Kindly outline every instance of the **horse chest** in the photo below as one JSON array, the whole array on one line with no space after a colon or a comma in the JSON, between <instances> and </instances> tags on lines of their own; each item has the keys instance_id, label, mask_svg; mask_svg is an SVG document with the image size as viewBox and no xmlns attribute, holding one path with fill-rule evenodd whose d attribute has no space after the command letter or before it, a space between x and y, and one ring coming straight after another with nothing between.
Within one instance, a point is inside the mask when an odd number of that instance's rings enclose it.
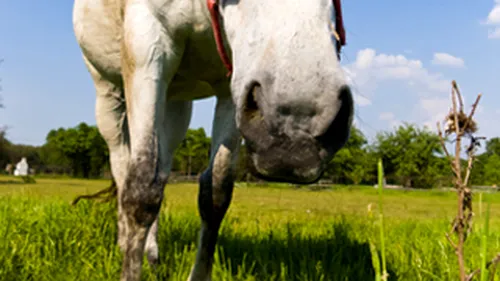
<instances>
[{"instance_id":1,"label":"horse chest","mask_svg":"<svg viewBox=\"0 0 500 281\"><path fill-rule=\"evenodd\" d=\"M187 38L181 63L178 70L177 74L188 79L201 80L210 84L219 82L222 79L224 79L227 72L218 55L211 28L209 24L201 30L195 31Z\"/></svg>"},{"instance_id":2,"label":"horse chest","mask_svg":"<svg viewBox=\"0 0 500 281\"><path fill-rule=\"evenodd\" d=\"M222 63L218 55L214 41L213 34L209 23L206 25L195 26L194 30L185 42L185 46L181 63L169 87L168 99L183 100L200 99L216 95L212 87L216 84L228 79L226 76L227 70Z\"/></svg>"},{"instance_id":3,"label":"horse chest","mask_svg":"<svg viewBox=\"0 0 500 281\"><path fill-rule=\"evenodd\" d=\"M189 80L200 80L209 83L213 83L224 78L227 72L221 62L217 51L209 14L205 0L188 0L182 1L160 0L147 0L150 10L154 16L164 27L173 38L176 44L182 45L183 53L182 59L177 71L177 75Z\"/></svg>"}]
</instances>

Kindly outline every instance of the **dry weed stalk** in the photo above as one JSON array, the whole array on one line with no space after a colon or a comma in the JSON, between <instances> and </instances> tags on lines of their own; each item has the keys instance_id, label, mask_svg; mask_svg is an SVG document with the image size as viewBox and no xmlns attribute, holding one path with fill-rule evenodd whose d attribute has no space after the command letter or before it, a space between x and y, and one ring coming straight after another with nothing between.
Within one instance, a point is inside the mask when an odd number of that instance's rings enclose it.
<instances>
[{"instance_id":1,"label":"dry weed stalk","mask_svg":"<svg viewBox=\"0 0 500 281\"><path fill-rule=\"evenodd\" d=\"M117 197L117 187L114 178L112 178L112 182L110 186L95 193L87 195L81 195L76 197L72 202L73 206L77 204L81 199L85 199L89 200L100 199L100 202L103 203L108 202Z\"/></svg>"},{"instance_id":2,"label":"dry weed stalk","mask_svg":"<svg viewBox=\"0 0 500 281\"><path fill-rule=\"evenodd\" d=\"M475 158L475 154L476 150L479 145L479 141L485 139L484 137L476 137L473 135L477 130L477 125L473 118L475 112L482 94L477 95L476 100L472 106L471 112L467 115L463 110L463 99L456 82L452 80L452 91L451 95L452 103L452 108L445 120L446 123L444 131L444 136L439 123L437 124L438 132L442 147L449 162L454 175L454 186L457 192L458 198L458 206L457 215L454 220L450 232L446 234L447 239L454 248L457 255L461 281L465 281L472 280L475 274L480 273L479 269L467 275L464 256L464 243L471 231L472 227L472 219L474 215L472 208L472 193L469 187L469 181L472 168ZM470 142L466 150L467 156L467 165L464 170L462 167L460 158L462 141L464 137L469 139ZM452 134L455 134L455 153L452 158L445 144L445 138ZM500 253L487 266L495 266L500 260ZM457 234L458 241L454 242L450 235L453 233Z\"/></svg>"},{"instance_id":3,"label":"dry weed stalk","mask_svg":"<svg viewBox=\"0 0 500 281\"><path fill-rule=\"evenodd\" d=\"M475 156L476 140L472 134L476 132L477 126L474 120L472 119L481 96L480 93L475 102L469 115L466 115L463 111L463 100L455 80L452 83L452 108L446 119L445 136L455 134L455 154L452 159L446 147L444 137L439 123L437 124L439 137L444 151L450 163L454 176L454 186L458 194L458 206L457 215L452 224L452 229L446 235L447 239L454 248L457 255L461 281L466 281L466 276L464 256L464 243L472 227L472 218L474 214L472 208L472 193L468 186L468 182ZM470 144L467 150L468 162L465 172L462 169L460 154L461 154L462 137L468 137L470 140ZM458 242L453 241L450 234L454 232L458 237ZM457 109L457 101L459 105Z\"/></svg>"}]
</instances>

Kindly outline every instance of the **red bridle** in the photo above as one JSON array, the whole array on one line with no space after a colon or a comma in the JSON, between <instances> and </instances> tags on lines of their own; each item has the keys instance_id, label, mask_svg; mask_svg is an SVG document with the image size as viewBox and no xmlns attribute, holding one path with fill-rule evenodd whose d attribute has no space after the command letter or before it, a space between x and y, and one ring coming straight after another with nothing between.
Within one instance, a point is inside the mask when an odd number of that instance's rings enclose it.
<instances>
[{"instance_id":1,"label":"red bridle","mask_svg":"<svg viewBox=\"0 0 500 281\"><path fill-rule=\"evenodd\" d=\"M232 72L232 64L230 61L224 46L221 33L220 21L220 17L218 5L218 0L207 0L207 4L211 17L211 21L217 48L220 57L225 66L228 70L228 78ZM332 0L334 5L335 13L335 26L336 32L339 38L336 44L337 54L340 61L340 55L341 49L346 43L345 32L343 22L341 4L341 0Z\"/></svg>"}]
</instances>

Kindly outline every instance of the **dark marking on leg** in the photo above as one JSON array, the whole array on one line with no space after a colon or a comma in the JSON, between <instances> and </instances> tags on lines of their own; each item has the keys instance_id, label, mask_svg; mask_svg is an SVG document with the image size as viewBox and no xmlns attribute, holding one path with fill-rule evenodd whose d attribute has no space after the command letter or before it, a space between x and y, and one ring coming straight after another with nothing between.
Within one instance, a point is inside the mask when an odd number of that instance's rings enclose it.
<instances>
[{"instance_id":1,"label":"dark marking on leg","mask_svg":"<svg viewBox=\"0 0 500 281\"><path fill-rule=\"evenodd\" d=\"M234 184L234 182L231 171L222 179L220 186L214 187L212 184L212 169L208 168L202 175L199 180L200 188L198 199L198 205L201 218L210 225L216 226L218 227L226 213L231 201ZM222 194L222 200L215 201L213 195L214 191ZM219 189L221 190L214 190Z\"/></svg>"},{"instance_id":2,"label":"dark marking on leg","mask_svg":"<svg viewBox=\"0 0 500 281\"><path fill-rule=\"evenodd\" d=\"M163 191L167 178L158 172L158 168L156 162L155 152L151 153L146 152L135 158L129 164L127 176L123 190L120 194L121 211L124 215L123 219L126 231L119 235L125 235L124 244L125 244L124 257L122 268L122 280L135 280L139 278L147 235L151 226L158 215L161 205L163 197Z\"/></svg>"},{"instance_id":3,"label":"dark marking on leg","mask_svg":"<svg viewBox=\"0 0 500 281\"><path fill-rule=\"evenodd\" d=\"M163 188L167 180L167 176L161 176L152 160L150 156L145 156L138 159L139 161L130 164L129 171L125 184L124 190L122 194L122 205L126 213L132 215L138 225L149 227L155 219L159 211L163 197Z\"/></svg>"},{"instance_id":4,"label":"dark marking on leg","mask_svg":"<svg viewBox=\"0 0 500 281\"><path fill-rule=\"evenodd\" d=\"M212 183L212 168L208 168L199 179L200 187L198 199L198 208L202 221L202 227L200 231L198 250L196 261L190 276L190 281L206 280L210 280L214 255L219 233L219 228L231 202L234 182L231 170L220 182L220 186L214 187ZM215 201L213 195L213 191L220 193L222 200Z\"/></svg>"}]
</instances>

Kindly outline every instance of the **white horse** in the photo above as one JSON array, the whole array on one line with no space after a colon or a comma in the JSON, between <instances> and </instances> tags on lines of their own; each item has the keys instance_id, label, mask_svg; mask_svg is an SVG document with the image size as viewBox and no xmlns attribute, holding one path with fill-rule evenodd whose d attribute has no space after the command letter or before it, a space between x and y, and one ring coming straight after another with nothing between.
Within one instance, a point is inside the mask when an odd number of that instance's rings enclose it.
<instances>
[{"instance_id":1,"label":"white horse","mask_svg":"<svg viewBox=\"0 0 500 281\"><path fill-rule=\"evenodd\" d=\"M193 100L213 96L217 97L212 134L211 154L209 167L200 178L199 209L202 223L196 259L188 280L211 281L212 262L220 225L231 201L236 158L242 135L247 142L254 174L268 180L311 184L319 179L326 165L347 140L353 113L352 97L339 61L340 48L345 42L339 0L244 0L75 0L73 18L75 35L96 88L96 119L99 130L109 146L112 171L118 188L118 210L119 244L123 254L121 280L138 281L141 275L142 258L145 250L149 262L154 265L158 258L157 233L159 212L172 162L173 152L183 138L190 122ZM229 79L225 67L231 72Z\"/></svg>"}]
</instances>

